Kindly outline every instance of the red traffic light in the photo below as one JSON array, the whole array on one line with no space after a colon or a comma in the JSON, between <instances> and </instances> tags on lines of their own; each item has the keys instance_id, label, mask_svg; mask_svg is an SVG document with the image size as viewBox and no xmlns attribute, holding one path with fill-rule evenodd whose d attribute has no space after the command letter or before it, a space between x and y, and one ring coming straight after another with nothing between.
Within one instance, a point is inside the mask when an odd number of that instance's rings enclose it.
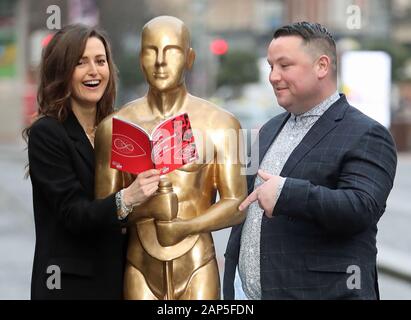
<instances>
[{"instance_id":1,"label":"red traffic light","mask_svg":"<svg viewBox=\"0 0 411 320\"><path fill-rule=\"evenodd\" d=\"M218 55L223 55L227 53L228 49L228 43L223 39L214 39L210 44L210 50L213 54Z\"/></svg>"},{"instance_id":2,"label":"red traffic light","mask_svg":"<svg viewBox=\"0 0 411 320\"><path fill-rule=\"evenodd\" d=\"M42 48L45 48L49 43L53 37L55 35L51 34L46 35L42 40L41 43Z\"/></svg>"}]
</instances>

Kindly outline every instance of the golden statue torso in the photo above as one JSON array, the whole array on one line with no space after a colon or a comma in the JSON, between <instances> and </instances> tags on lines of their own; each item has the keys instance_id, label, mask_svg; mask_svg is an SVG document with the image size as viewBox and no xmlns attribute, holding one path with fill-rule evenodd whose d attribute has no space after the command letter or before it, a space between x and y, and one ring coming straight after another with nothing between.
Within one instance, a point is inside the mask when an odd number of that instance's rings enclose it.
<instances>
[{"instance_id":1,"label":"golden statue torso","mask_svg":"<svg viewBox=\"0 0 411 320\"><path fill-rule=\"evenodd\" d=\"M213 181L214 172L213 168L214 158L206 164L206 151L202 147L198 148L199 160L195 163L187 164L167 175L178 198L178 219L187 220L198 216L210 207L215 201L216 191ZM174 295L177 300L184 292L193 274L199 269L214 259L215 255L213 240L210 233L204 233L199 236L191 249L183 255L173 260ZM163 265L164 261L154 258L144 250L137 232L137 223L129 227L130 237L127 258L129 262L143 274L148 285L154 294L159 297L164 296ZM135 118L131 120L150 132L163 118L150 116L146 99L144 98L132 103L117 114L120 117L127 116L128 109L142 111L141 120ZM197 136L202 133L206 134L208 128L204 125L204 121L196 116L191 114L190 110L181 110L181 112L189 112L192 128L195 129L195 141L211 139ZM131 183L131 175L129 178L127 184ZM206 107L212 109L210 105Z\"/></svg>"},{"instance_id":2,"label":"golden statue torso","mask_svg":"<svg viewBox=\"0 0 411 320\"><path fill-rule=\"evenodd\" d=\"M235 130L239 128L238 123L232 115L206 101L187 94L179 111L188 113L195 138L199 159L194 163L188 164L168 174L167 178L172 184L173 189L178 199L178 209L177 218L185 221L200 217L206 213L215 202L217 191L224 197L232 195L237 197L232 205L237 205L245 196L245 177L240 175L240 163L234 164L222 164L217 162L217 153L225 152L224 130L230 129ZM198 298L211 299L218 299L220 295L219 275L215 257L215 252L211 232L202 232L198 234L191 235L192 240L189 249L183 254L172 260L172 264L174 299L194 299ZM153 208L147 208L147 204L134 210L131 224L128 229L129 233L129 243L127 255L128 264L125 277L125 297L132 299L161 299L165 297L164 266L165 259L162 258L161 247L155 247L151 240L147 243L156 249L156 254L150 254L149 250L145 250L139 235L139 223L150 219L146 213ZM111 137L111 119L114 115L118 117L135 123L141 126L149 132L165 118L155 116L151 111L147 98L143 97L128 104L113 115L106 119L99 129L99 136ZM220 229L242 221L242 217L235 214L237 210L231 206L226 214L217 212L216 217L207 222L210 226L210 231ZM111 172L109 186L126 187L135 179L133 175L119 172L113 169L104 169ZM165 237L171 242L163 247L169 247L171 252L176 252L176 248L187 239L172 239ZM189 286L195 277L195 286L195 291ZM178 232L171 230L165 230L164 234L168 232L173 235ZM149 291L143 294L141 289L146 286ZM104 157L97 155L97 162ZM107 159L108 144L105 151ZM227 189L235 185L235 189ZM227 207L219 210L227 211ZM232 122L238 125L233 127ZM229 176L230 182L226 181Z\"/></svg>"},{"instance_id":3,"label":"golden statue torso","mask_svg":"<svg viewBox=\"0 0 411 320\"><path fill-rule=\"evenodd\" d=\"M114 115L133 122L150 131L162 120L184 112L188 113L196 142L199 158L197 162L186 165L168 174L166 184L172 183L173 192L159 192L144 203L134 209L130 215L128 261L125 272L124 293L126 299L218 299L220 295L219 275L211 232L237 224L244 220L246 214L237 209L247 194L245 175L241 173L242 164L240 158L242 138L239 134L240 126L234 116L210 103L187 93L184 80L185 71L190 70L195 60L195 52L190 46L189 31L182 21L174 17L162 16L150 20L143 28L141 39L140 64L150 89L144 97L128 103ZM135 177L110 168L112 124L112 115L101 122L97 130L95 142L96 158L96 198L103 198L130 185ZM220 199L215 203L217 191Z\"/></svg>"}]
</instances>

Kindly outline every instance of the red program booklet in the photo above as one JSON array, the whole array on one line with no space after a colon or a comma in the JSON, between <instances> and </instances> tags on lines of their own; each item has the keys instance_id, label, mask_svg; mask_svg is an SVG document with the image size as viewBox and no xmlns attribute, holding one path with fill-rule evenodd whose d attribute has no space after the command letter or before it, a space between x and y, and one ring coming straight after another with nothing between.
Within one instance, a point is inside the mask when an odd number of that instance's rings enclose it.
<instances>
[{"instance_id":1,"label":"red program booklet","mask_svg":"<svg viewBox=\"0 0 411 320\"><path fill-rule=\"evenodd\" d=\"M154 128L150 134L142 127L134 123L115 117L113 117L112 132L111 168L135 174L154 168L160 170L161 174L165 174L170 172L198 159L198 155L189 119L187 113L183 113L172 117L161 122Z\"/></svg>"}]
</instances>

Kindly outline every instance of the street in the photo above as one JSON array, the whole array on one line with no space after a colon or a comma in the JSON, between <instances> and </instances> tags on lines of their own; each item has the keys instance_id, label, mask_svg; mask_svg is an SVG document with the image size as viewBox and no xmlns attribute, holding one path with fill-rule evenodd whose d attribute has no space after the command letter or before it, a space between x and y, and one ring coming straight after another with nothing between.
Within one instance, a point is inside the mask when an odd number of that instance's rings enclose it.
<instances>
[{"instance_id":1,"label":"street","mask_svg":"<svg viewBox=\"0 0 411 320\"><path fill-rule=\"evenodd\" d=\"M29 180L23 179L26 161L26 153L23 146L10 146L0 145L0 152L0 288L0 299L30 299L30 280L35 240L32 207L31 185ZM410 269L411 265L400 265L410 261L411 253L411 233L408 229L411 225L411 212L408 200L411 189L411 154L404 154L399 156L399 161L395 184L387 204L387 210L379 224L379 232L377 245L379 250L378 258L382 265L386 266L403 267L406 271ZM379 272L379 280L382 299L411 299L411 282L402 280L387 274ZM214 232L215 243L221 276L222 275L224 263L223 255L227 241L229 229Z\"/></svg>"}]
</instances>

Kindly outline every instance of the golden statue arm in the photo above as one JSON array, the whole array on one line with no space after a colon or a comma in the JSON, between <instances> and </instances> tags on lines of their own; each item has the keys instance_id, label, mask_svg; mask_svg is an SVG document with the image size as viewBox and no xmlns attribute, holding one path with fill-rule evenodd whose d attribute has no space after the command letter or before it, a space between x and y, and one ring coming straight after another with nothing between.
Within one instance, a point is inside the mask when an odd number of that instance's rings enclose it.
<instances>
[{"instance_id":1,"label":"golden statue arm","mask_svg":"<svg viewBox=\"0 0 411 320\"><path fill-rule=\"evenodd\" d=\"M95 195L97 199L104 198L113 193L118 191L126 186L123 183L122 174L117 170L110 168L111 150L111 134L112 130L111 125L111 117L110 119L102 122L97 129L95 137L95 157L96 161L95 166Z\"/></svg>"},{"instance_id":2,"label":"golden statue arm","mask_svg":"<svg viewBox=\"0 0 411 320\"><path fill-rule=\"evenodd\" d=\"M180 241L190 235L213 231L232 226L242 222L245 218L245 212L239 211L238 206L247 197L246 176L241 174L241 165L239 151L244 149L237 147L243 143L242 136L238 134L241 128L237 120L233 119L229 127L237 132L237 136L236 141L238 144L236 149L232 149L231 141L226 135L216 134L213 136L214 144L216 151L216 162L223 162L215 165L214 182L214 187L219 191L220 200L209 208L192 219L167 221L156 221L159 242L165 246L170 246ZM223 155L223 158L217 159L219 155ZM237 150L237 152L232 152L229 150Z\"/></svg>"}]
</instances>

